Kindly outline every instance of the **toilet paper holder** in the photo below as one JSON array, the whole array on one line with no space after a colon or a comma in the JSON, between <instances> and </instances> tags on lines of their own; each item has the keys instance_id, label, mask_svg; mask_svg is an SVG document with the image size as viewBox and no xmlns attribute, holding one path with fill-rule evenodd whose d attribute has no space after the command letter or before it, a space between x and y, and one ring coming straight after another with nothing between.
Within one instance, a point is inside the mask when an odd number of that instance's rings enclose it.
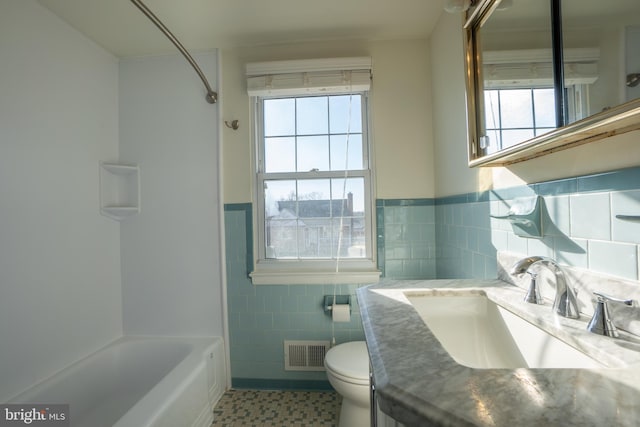
<instances>
[{"instance_id":1,"label":"toilet paper holder","mask_svg":"<svg viewBox=\"0 0 640 427\"><path fill-rule=\"evenodd\" d=\"M350 305L351 295L325 295L324 298L323 308L326 315L330 316L332 315L332 311L334 300L335 296L335 304L343 305L346 304Z\"/></svg>"}]
</instances>

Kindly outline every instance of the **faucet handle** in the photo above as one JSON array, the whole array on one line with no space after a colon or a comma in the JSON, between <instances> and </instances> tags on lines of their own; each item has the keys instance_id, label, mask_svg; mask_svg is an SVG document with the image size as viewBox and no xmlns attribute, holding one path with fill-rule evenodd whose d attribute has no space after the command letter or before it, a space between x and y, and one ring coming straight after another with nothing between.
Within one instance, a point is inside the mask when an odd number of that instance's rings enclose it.
<instances>
[{"instance_id":1,"label":"faucet handle","mask_svg":"<svg viewBox=\"0 0 640 427\"><path fill-rule=\"evenodd\" d=\"M635 304L634 300L628 299L621 299L597 292L593 292L596 297L596 304L593 316L587 327L587 331L594 333L611 337L618 337L619 335L618 331L612 320L607 304L609 302L614 302L623 304L629 306L634 306Z\"/></svg>"},{"instance_id":2,"label":"faucet handle","mask_svg":"<svg viewBox=\"0 0 640 427\"><path fill-rule=\"evenodd\" d=\"M597 302L612 302L621 303L625 305L633 307L636 304L634 300L630 299L621 299L614 297L598 292L594 291L593 294L596 295Z\"/></svg>"}]
</instances>

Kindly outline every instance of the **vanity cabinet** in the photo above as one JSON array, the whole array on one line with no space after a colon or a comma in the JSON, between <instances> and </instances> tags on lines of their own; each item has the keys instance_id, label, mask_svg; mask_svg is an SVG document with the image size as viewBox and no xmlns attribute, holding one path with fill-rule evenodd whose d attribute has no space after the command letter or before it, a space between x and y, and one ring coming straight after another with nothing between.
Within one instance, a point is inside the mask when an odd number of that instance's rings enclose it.
<instances>
[{"instance_id":1,"label":"vanity cabinet","mask_svg":"<svg viewBox=\"0 0 640 427\"><path fill-rule=\"evenodd\" d=\"M375 382L373 376L372 372L370 370L370 391L371 413L371 427L404 427L404 424L400 423L394 419L383 412L379 407L376 394Z\"/></svg>"},{"instance_id":2,"label":"vanity cabinet","mask_svg":"<svg viewBox=\"0 0 640 427\"><path fill-rule=\"evenodd\" d=\"M404 427L404 424L400 423L394 419L384 413L378 408L377 409L377 415L376 422L375 426L380 427Z\"/></svg>"}]
</instances>

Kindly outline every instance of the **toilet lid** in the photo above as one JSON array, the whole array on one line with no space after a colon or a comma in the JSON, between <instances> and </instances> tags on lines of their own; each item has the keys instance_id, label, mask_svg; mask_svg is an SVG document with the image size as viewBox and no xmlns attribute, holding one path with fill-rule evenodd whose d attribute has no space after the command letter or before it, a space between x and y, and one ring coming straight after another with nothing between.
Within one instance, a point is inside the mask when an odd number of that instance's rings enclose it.
<instances>
[{"instance_id":1,"label":"toilet lid","mask_svg":"<svg viewBox=\"0 0 640 427\"><path fill-rule=\"evenodd\" d=\"M358 379L368 380L369 374L369 359L365 341L357 341L340 344L332 348L326 353L325 360L325 366L332 371L343 376Z\"/></svg>"}]
</instances>

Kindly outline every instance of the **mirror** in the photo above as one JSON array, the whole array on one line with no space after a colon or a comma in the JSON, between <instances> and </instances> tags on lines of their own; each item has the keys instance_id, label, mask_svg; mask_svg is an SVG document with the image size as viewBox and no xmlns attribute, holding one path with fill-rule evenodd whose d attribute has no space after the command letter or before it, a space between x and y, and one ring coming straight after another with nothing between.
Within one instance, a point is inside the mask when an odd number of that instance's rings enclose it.
<instances>
[{"instance_id":1,"label":"mirror","mask_svg":"<svg viewBox=\"0 0 640 427\"><path fill-rule=\"evenodd\" d=\"M478 0L467 13L465 20L465 51L469 136L469 166L503 165L525 160L565 148L640 128L640 2L636 0L615 0L604 2L599 0Z\"/></svg>"}]
</instances>

